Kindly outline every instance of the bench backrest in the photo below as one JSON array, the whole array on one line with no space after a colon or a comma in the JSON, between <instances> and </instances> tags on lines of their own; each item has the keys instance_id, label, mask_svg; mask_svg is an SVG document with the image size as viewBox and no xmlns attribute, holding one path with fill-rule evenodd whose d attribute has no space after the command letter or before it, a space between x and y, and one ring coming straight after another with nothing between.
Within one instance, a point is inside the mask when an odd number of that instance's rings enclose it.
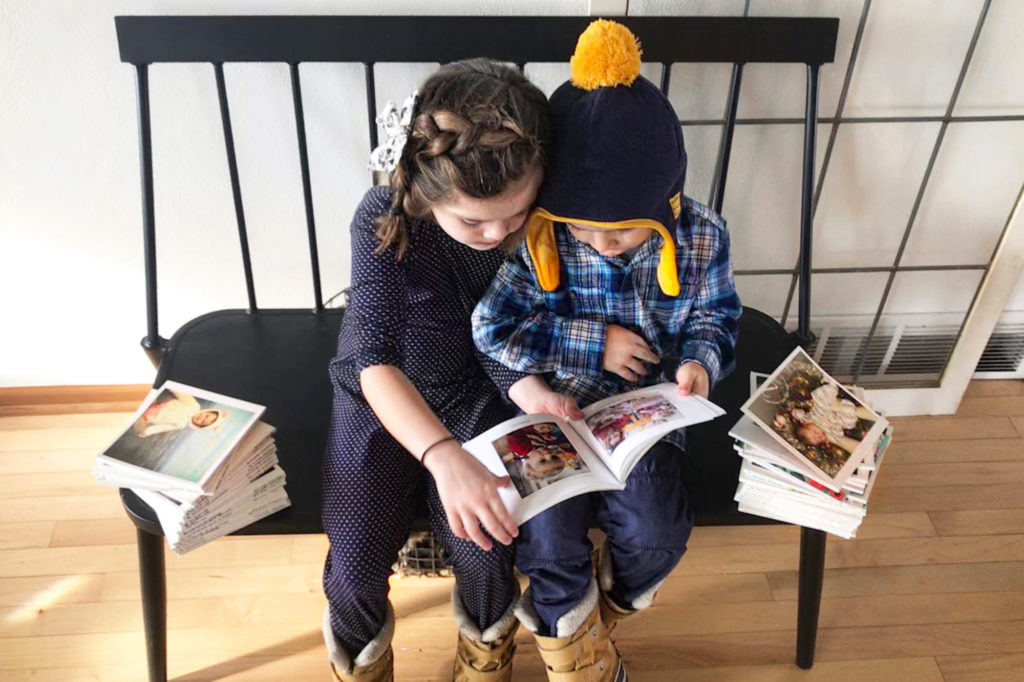
<instances>
[{"instance_id":1,"label":"bench backrest","mask_svg":"<svg viewBox=\"0 0 1024 682\"><path fill-rule=\"evenodd\" d=\"M158 328L154 194L148 80L148 64L172 62L206 62L214 69L250 311L258 311L223 66L227 62L273 62L289 64L300 161L315 312L323 311L323 307L300 75L303 62L363 63L365 70L365 95L369 121L369 148L377 146L375 64L386 62L443 63L482 55L523 66L532 62L567 62L571 48L592 17L308 16L122 16L115 19L121 60L136 67L147 304L147 333L142 345L157 363L165 345ZM684 17L616 17L641 39L645 61L662 64L660 86L667 94L674 62L717 62L734 64L712 193L711 208L721 211L744 63L805 63L807 80L801 210L800 283L798 339L809 341L811 225L819 67L834 60L838 18Z\"/></svg>"}]
</instances>

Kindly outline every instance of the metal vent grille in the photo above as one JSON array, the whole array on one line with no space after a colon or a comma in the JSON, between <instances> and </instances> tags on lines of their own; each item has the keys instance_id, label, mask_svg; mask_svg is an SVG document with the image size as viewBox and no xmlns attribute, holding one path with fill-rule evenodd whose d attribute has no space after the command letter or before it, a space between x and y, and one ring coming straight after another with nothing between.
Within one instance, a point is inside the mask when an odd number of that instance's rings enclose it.
<instances>
[{"instance_id":1,"label":"metal vent grille","mask_svg":"<svg viewBox=\"0 0 1024 682\"><path fill-rule=\"evenodd\" d=\"M823 368L834 376L852 377L856 372L861 357L865 356L862 374L869 375L877 375L892 341L893 329L878 329L867 348L868 328L831 328L822 331L811 350L812 354ZM820 355L818 351L819 345L821 349Z\"/></svg>"},{"instance_id":2,"label":"metal vent grille","mask_svg":"<svg viewBox=\"0 0 1024 682\"><path fill-rule=\"evenodd\" d=\"M810 351L822 367L840 381L857 383L869 387L881 387L893 385L916 386L936 385L956 341L959 329L952 326L918 326L896 325L877 329L868 344L869 327L830 327L819 330L819 337Z\"/></svg>"},{"instance_id":3,"label":"metal vent grille","mask_svg":"<svg viewBox=\"0 0 1024 682\"><path fill-rule=\"evenodd\" d=\"M997 326L989 340L976 368L977 372L1017 373L1024 361L1024 324L1006 324Z\"/></svg>"},{"instance_id":4,"label":"metal vent grille","mask_svg":"<svg viewBox=\"0 0 1024 682\"><path fill-rule=\"evenodd\" d=\"M919 327L905 329L886 369L886 375L922 375L938 380L955 345L959 330L954 327L945 328Z\"/></svg>"},{"instance_id":5,"label":"metal vent grille","mask_svg":"<svg viewBox=\"0 0 1024 682\"><path fill-rule=\"evenodd\" d=\"M840 381L857 383L866 387L909 386L936 386L958 339L959 327L947 325L932 325L918 326L899 325L891 327L879 327L868 346L867 341L869 327L823 327L815 331L818 337L808 350L821 366ZM988 342L975 372L1018 376L1024 369L1024 323L998 325ZM858 375L857 368L863 356L863 364Z\"/></svg>"}]
</instances>

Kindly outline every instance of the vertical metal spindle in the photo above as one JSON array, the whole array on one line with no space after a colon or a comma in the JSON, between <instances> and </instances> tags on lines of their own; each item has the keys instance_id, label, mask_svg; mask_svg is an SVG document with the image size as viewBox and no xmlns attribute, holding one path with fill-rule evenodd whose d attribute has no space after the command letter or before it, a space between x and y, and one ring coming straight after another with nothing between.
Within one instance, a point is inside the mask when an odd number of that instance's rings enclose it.
<instances>
[{"instance_id":1,"label":"vertical metal spindle","mask_svg":"<svg viewBox=\"0 0 1024 682\"><path fill-rule=\"evenodd\" d=\"M807 64L807 85L801 203L801 226L799 268L799 293L797 342L806 348L813 340L810 327L812 236L815 157L816 153L819 74L820 64Z\"/></svg>"},{"instance_id":2,"label":"vertical metal spindle","mask_svg":"<svg viewBox=\"0 0 1024 682\"><path fill-rule=\"evenodd\" d=\"M736 123L743 68L744 64L734 63L733 67L728 100L725 126L722 134L717 163L717 170L712 191L711 206L714 211L720 214L723 206L725 189L732 144Z\"/></svg>"},{"instance_id":3,"label":"vertical metal spindle","mask_svg":"<svg viewBox=\"0 0 1024 682\"><path fill-rule=\"evenodd\" d=\"M671 73L671 63L662 63L662 67L660 87L663 94L667 97L669 93Z\"/></svg>"},{"instance_id":4,"label":"vertical metal spindle","mask_svg":"<svg viewBox=\"0 0 1024 682\"><path fill-rule=\"evenodd\" d=\"M290 63L291 80L300 160L310 257L315 299L315 312L323 312L323 307L313 206L306 137L298 63Z\"/></svg>"},{"instance_id":5,"label":"vertical metal spindle","mask_svg":"<svg viewBox=\"0 0 1024 682\"><path fill-rule=\"evenodd\" d=\"M157 272L155 234L155 218L150 109L148 86L148 64L135 64L136 76L141 188L141 201L143 225L143 237L146 290L147 332L141 342L141 346L154 367L159 367L167 343L159 336L158 325Z\"/></svg>"},{"instance_id":6,"label":"vertical metal spindle","mask_svg":"<svg viewBox=\"0 0 1024 682\"><path fill-rule=\"evenodd\" d=\"M248 299L248 309L250 313L256 312L257 306L255 295L249 246L239 179L230 114L226 91L222 62L213 63L214 68L227 157L241 251Z\"/></svg>"},{"instance_id":7,"label":"vertical metal spindle","mask_svg":"<svg viewBox=\"0 0 1024 682\"><path fill-rule=\"evenodd\" d=\"M375 86L374 73L374 63L370 62L365 62L364 66L369 133L370 149L371 151L378 146L378 133L376 119Z\"/></svg>"}]
</instances>

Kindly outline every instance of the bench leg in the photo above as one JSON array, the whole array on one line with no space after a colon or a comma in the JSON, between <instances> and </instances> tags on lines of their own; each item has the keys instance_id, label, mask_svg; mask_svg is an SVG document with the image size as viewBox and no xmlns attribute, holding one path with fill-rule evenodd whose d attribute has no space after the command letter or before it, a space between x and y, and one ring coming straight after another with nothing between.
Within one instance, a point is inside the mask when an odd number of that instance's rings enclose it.
<instances>
[{"instance_id":1,"label":"bench leg","mask_svg":"<svg viewBox=\"0 0 1024 682\"><path fill-rule=\"evenodd\" d=\"M137 528L137 541L144 626L146 639L146 648L150 682L167 682L166 654L167 633L166 628L166 582L163 537Z\"/></svg>"},{"instance_id":2,"label":"bench leg","mask_svg":"<svg viewBox=\"0 0 1024 682\"><path fill-rule=\"evenodd\" d=\"M813 667L825 562L826 535L823 531L801 527L798 600L797 648L796 663L801 669L809 669Z\"/></svg>"}]
</instances>

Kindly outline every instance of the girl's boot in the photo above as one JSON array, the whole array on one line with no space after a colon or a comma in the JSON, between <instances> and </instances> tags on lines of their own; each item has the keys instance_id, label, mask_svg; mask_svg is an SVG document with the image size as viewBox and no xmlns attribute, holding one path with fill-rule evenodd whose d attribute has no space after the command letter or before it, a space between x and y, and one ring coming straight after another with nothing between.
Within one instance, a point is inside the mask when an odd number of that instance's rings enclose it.
<instances>
[{"instance_id":1,"label":"girl's boot","mask_svg":"<svg viewBox=\"0 0 1024 682\"><path fill-rule=\"evenodd\" d=\"M534 633L538 651L545 665L549 682L628 682L628 677L618 652L608 635L608 631L601 619L599 603L599 591L596 582L592 582L587 594L582 601L557 620L555 636L540 636L540 621L534 609L529 588L523 595L516 610L516 614L525 627Z\"/></svg>"},{"instance_id":2,"label":"girl's boot","mask_svg":"<svg viewBox=\"0 0 1024 682\"><path fill-rule=\"evenodd\" d=\"M512 661L516 648L514 636L519 624L514 612L517 601L515 597L500 619L482 632L477 624L469 615L456 589L452 590L452 605L458 629L457 651L453 671L453 682L507 682L511 681Z\"/></svg>"},{"instance_id":3,"label":"girl's boot","mask_svg":"<svg viewBox=\"0 0 1024 682\"><path fill-rule=\"evenodd\" d=\"M378 633L353 660L335 636L330 623L329 609L325 610L323 629L333 680L337 682L393 682L393 654L391 643L394 632L394 612L389 602L384 625Z\"/></svg>"}]
</instances>

